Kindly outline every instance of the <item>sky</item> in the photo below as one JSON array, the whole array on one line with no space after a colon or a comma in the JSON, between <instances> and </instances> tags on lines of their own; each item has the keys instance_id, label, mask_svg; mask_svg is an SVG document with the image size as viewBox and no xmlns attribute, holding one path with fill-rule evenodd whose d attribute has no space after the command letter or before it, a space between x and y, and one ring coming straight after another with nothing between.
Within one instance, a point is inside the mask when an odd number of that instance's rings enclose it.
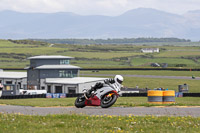
<instances>
[{"instance_id":1,"label":"sky","mask_svg":"<svg viewBox=\"0 0 200 133\"><path fill-rule=\"evenodd\" d=\"M81 15L97 15L116 16L122 14L127 11L132 9L141 8L151 8L168 12L178 14L183 14L190 10L200 10L200 0L0 0L0 11L5 10L10 10L22 12L38 12L42 13L63 12L72 12Z\"/></svg>"}]
</instances>

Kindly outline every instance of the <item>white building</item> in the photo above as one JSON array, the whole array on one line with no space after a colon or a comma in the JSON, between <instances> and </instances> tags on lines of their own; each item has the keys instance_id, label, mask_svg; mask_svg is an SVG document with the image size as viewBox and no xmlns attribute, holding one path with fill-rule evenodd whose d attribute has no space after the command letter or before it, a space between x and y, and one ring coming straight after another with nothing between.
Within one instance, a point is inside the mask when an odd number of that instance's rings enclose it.
<instances>
[{"instance_id":1,"label":"white building","mask_svg":"<svg viewBox=\"0 0 200 133\"><path fill-rule=\"evenodd\" d=\"M3 91L2 95L18 95L19 93L19 89L23 89L25 88L26 90L27 84L27 73L25 72L6 72L2 71L1 73L0 71L0 83L3 87L3 88L2 92Z\"/></svg>"},{"instance_id":2,"label":"white building","mask_svg":"<svg viewBox=\"0 0 200 133\"><path fill-rule=\"evenodd\" d=\"M94 85L98 82L102 82L107 78L102 78L84 77L75 77L73 78L51 78L41 79L40 84L40 86L44 86L48 93L69 93L67 94L83 93L84 88L85 89L90 89L92 85ZM3 86L2 95L19 95L20 92L19 89L23 89L26 90L27 88L27 72L0 72L0 84Z\"/></svg>"},{"instance_id":3,"label":"white building","mask_svg":"<svg viewBox=\"0 0 200 133\"><path fill-rule=\"evenodd\" d=\"M30 90L45 90L49 93L81 93L85 89L90 89L92 85L94 85L98 82L102 82L107 78L95 78L83 77L79 77L79 73L80 67L71 65L69 64L69 60L73 58L72 57L64 56L36 56L34 57L30 57L30 67L26 68L28 72L8 72L0 71L0 84L3 85L3 94L1 95L18 95L19 93L19 89Z\"/></svg>"},{"instance_id":4,"label":"white building","mask_svg":"<svg viewBox=\"0 0 200 133\"><path fill-rule=\"evenodd\" d=\"M159 48L145 48L141 49L141 52L146 53L157 53L155 52L159 53Z\"/></svg>"},{"instance_id":5,"label":"white building","mask_svg":"<svg viewBox=\"0 0 200 133\"><path fill-rule=\"evenodd\" d=\"M76 77L72 78L47 78L43 81L43 85L47 86L48 89L47 90L48 93L67 93L71 94L78 93L83 93L83 90L86 89L90 89L92 85L94 85L98 82L102 82L107 78L101 78L85 77Z\"/></svg>"}]
</instances>

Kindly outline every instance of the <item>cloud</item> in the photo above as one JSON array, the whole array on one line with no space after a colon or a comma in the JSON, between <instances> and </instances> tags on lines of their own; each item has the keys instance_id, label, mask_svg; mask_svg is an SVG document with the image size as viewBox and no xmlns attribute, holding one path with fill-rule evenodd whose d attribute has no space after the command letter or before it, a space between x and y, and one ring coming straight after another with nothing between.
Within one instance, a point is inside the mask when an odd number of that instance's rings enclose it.
<instances>
[{"instance_id":1,"label":"cloud","mask_svg":"<svg viewBox=\"0 0 200 133\"><path fill-rule=\"evenodd\" d=\"M186 12L189 10L193 10L200 9L200 1L198 0L0 0L0 10L13 10L23 12L46 12L44 13L53 12L72 12L83 15L92 15L96 14L103 15L119 15L128 10L137 8L141 7L148 8L152 8L169 12L181 14Z\"/></svg>"}]
</instances>

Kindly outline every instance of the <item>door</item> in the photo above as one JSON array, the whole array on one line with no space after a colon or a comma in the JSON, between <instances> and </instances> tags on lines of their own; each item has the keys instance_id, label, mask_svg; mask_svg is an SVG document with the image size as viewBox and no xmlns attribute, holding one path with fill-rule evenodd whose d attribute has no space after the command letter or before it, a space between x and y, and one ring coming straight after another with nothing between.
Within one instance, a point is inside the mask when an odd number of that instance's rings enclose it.
<instances>
[{"instance_id":1,"label":"door","mask_svg":"<svg viewBox=\"0 0 200 133\"><path fill-rule=\"evenodd\" d=\"M47 88L47 93L51 93L51 86L49 85L47 86L48 90Z\"/></svg>"},{"instance_id":2,"label":"door","mask_svg":"<svg viewBox=\"0 0 200 133\"><path fill-rule=\"evenodd\" d=\"M68 87L68 93L71 94L75 94L76 92L76 87Z\"/></svg>"},{"instance_id":3,"label":"door","mask_svg":"<svg viewBox=\"0 0 200 133\"><path fill-rule=\"evenodd\" d=\"M55 93L62 93L62 86L55 86Z\"/></svg>"}]
</instances>

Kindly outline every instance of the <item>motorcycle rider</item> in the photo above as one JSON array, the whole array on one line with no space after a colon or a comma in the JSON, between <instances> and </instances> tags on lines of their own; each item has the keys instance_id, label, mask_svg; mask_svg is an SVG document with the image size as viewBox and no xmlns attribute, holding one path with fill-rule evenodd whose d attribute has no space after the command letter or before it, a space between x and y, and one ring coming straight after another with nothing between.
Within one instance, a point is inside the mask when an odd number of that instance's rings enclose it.
<instances>
[{"instance_id":1,"label":"motorcycle rider","mask_svg":"<svg viewBox=\"0 0 200 133\"><path fill-rule=\"evenodd\" d=\"M104 80L104 83L99 82L95 84L95 85L91 87L91 89L84 93L84 95L86 98L87 99L91 97L91 95L92 91L96 91L96 90L101 88L105 85L109 85L116 89L117 92L119 92L122 86L123 78L121 75L116 75L113 80L113 78L112 78Z\"/></svg>"}]
</instances>

